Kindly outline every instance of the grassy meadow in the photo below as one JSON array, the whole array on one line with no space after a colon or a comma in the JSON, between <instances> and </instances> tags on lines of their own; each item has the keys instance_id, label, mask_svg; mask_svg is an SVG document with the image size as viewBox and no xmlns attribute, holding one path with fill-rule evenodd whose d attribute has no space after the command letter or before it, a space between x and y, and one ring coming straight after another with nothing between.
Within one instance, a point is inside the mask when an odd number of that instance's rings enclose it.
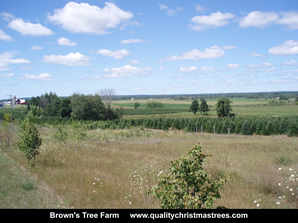
<instances>
[{"instance_id":1,"label":"grassy meadow","mask_svg":"<svg viewBox=\"0 0 298 223\"><path fill-rule=\"evenodd\" d=\"M158 182L158 175L162 170L166 175L171 162L185 154L198 143L202 143L203 152L211 153L212 157L203 164L213 178L230 176L229 180L220 191L222 199L216 201L214 206L224 206L228 208L298 208L297 184L298 176L298 138L283 135L267 136L255 135L251 136L201 133L190 133L180 130L172 130L166 131L142 128L108 129L95 129L86 131L87 136L79 140L72 135L72 128L70 124L63 125L63 130L69 135L63 140L57 138L57 126L46 124L38 127L42 141L39 154L36 158L35 168L31 168L24 157L22 157L16 145L18 138L18 131L17 124L11 124L4 134L0 135L0 164L1 168L0 179L0 208L161 208L157 198L145 194L149 189ZM124 100L113 101L112 106L140 112L135 114L123 115L122 119L130 119L142 117L194 117L188 110L192 100L177 101L168 99L159 99L164 106L163 110L158 110L145 108L147 100ZM298 114L298 106L293 104L278 106L270 106L267 99L244 99L232 98L232 104L233 112L241 116L294 116ZM217 99L206 100L211 109L207 117L216 117L215 106ZM134 109L133 104L137 101L142 105L139 109ZM9 140L5 139L9 134Z\"/></svg>"},{"instance_id":2,"label":"grassy meadow","mask_svg":"<svg viewBox=\"0 0 298 223\"><path fill-rule=\"evenodd\" d=\"M48 126L39 128L43 141L40 153L37 157L35 168L29 168L26 161L20 154L15 145L15 137L5 156L9 156L16 163L36 178L33 191L38 190L44 184L51 188L54 195L64 200L56 202L57 206L72 208L160 208L159 204L156 198L146 195L147 190L157 183L157 176L160 171L167 173L171 161L177 159L188 151L199 142L203 144L203 150L213 155L206 163L206 168L212 177L227 176L231 178L221 191L222 199L217 201L215 205L221 205L230 208L297 208L296 191L298 163L298 153L297 149L298 139L284 136L252 136L203 134L187 133L183 131L162 131L143 129L105 130L91 130L87 132L87 137L79 142L75 142L70 136L66 141L59 141L54 136L56 129ZM11 207L19 202L17 198L12 197L10 201ZM15 192L16 194L27 193L20 186ZM1 195L4 200L8 199L2 191ZM6 207L4 202L2 208Z\"/></svg>"}]
</instances>

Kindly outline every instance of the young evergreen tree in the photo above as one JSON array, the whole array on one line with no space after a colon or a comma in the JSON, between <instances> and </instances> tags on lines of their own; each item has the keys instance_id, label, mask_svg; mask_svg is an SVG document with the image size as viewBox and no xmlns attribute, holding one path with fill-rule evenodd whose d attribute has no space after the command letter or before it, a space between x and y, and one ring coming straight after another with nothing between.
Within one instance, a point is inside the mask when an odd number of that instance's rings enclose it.
<instances>
[{"instance_id":1,"label":"young evergreen tree","mask_svg":"<svg viewBox=\"0 0 298 223\"><path fill-rule=\"evenodd\" d=\"M235 130L235 134L240 134L242 126L242 121L240 120L238 120Z\"/></svg>"},{"instance_id":2,"label":"young evergreen tree","mask_svg":"<svg viewBox=\"0 0 298 223\"><path fill-rule=\"evenodd\" d=\"M39 153L39 149L42 142L42 140L39 133L37 128L32 120L36 120L37 119L31 117L30 120L28 116L32 115L30 111L20 125L20 127L19 136L20 140L17 144L17 146L22 153L27 159L28 161L31 165L33 168L35 165L35 158Z\"/></svg>"},{"instance_id":3,"label":"young evergreen tree","mask_svg":"<svg viewBox=\"0 0 298 223\"><path fill-rule=\"evenodd\" d=\"M250 129L250 126L248 121L246 120L245 120L242 125L241 129L240 134L245 135L251 135L252 133Z\"/></svg>"},{"instance_id":4,"label":"young evergreen tree","mask_svg":"<svg viewBox=\"0 0 298 223\"><path fill-rule=\"evenodd\" d=\"M288 136L298 136L298 125L297 121L292 121L294 122L291 122L290 126L289 124Z\"/></svg>"},{"instance_id":5,"label":"young evergreen tree","mask_svg":"<svg viewBox=\"0 0 298 223\"><path fill-rule=\"evenodd\" d=\"M269 120L266 126L266 133L268 133L264 135L274 135L274 126L273 121L270 120L270 122Z\"/></svg>"}]
</instances>

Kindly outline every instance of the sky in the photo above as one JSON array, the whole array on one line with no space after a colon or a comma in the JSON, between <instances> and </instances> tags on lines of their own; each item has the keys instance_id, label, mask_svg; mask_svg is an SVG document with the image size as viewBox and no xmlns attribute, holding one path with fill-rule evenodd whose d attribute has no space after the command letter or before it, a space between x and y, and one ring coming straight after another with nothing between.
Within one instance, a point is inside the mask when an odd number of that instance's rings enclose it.
<instances>
[{"instance_id":1,"label":"sky","mask_svg":"<svg viewBox=\"0 0 298 223\"><path fill-rule=\"evenodd\" d=\"M19 98L24 97L39 96L46 93L53 92L60 96L69 96L74 93L93 94L100 92L100 90L113 88L116 95L165 94L188 94L287 91L298 91L298 0L252 0L248 1L230 0L189 0L185 1L171 0L113 0L109 1L95 0L70 1L62 0L0 0L0 99L10 98L6 95L15 95Z\"/></svg>"}]
</instances>

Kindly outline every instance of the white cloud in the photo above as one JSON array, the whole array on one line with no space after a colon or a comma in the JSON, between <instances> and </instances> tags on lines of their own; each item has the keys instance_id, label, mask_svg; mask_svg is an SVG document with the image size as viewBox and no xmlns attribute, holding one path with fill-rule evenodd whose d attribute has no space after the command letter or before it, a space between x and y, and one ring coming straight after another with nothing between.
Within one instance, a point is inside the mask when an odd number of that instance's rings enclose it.
<instances>
[{"instance_id":1,"label":"white cloud","mask_svg":"<svg viewBox=\"0 0 298 223\"><path fill-rule=\"evenodd\" d=\"M31 50L42 50L43 48L43 47L36 45L37 46L33 46L32 45Z\"/></svg>"},{"instance_id":2,"label":"white cloud","mask_svg":"<svg viewBox=\"0 0 298 223\"><path fill-rule=\"evenodd\" d=\"M5 52L1 54L0 55L0 71L2 71L9 70L8 65L11 64L19 64L30 63L30 61L22 58L16 59L12 58L19 53L15 52Z\"/></svg>"},{"instance_id":3,"label":"white cloud","mask_svg":"<svg viewBox=\"0 0 298 223\"><path fill-rule=\"evenodd\" d=\"M143 75L147 74L147 72L152 70L153 69L149 67L147 68L140 68L129 65L125 65L125 66L117 68L113 68L109 69L109 68L104 69L104 72L107 73L104 77L111 78L117 78L128 77L132 76Z\"/></svg>"},{"instance_id":4,"label":"white cloud","mask_svg":"<svg viewBox=\"0 0 298 223\"><path fill-rule=\"evenodd\" d=\"M192 24L188 26L193 30L199 31L211 28L215 28L224 26L229 24L229 20L235 17L235 15L228 13L214 12L216 13L211 13L210 15L198 16L193 17L191 21L195 24Z\"/></svg>"},{"instance_id":5,"label":"white cloud","mask_svg":"<svg viewBox=\"0 0 298 223\"><path fill-rule=\"evenodd\" d=\"M0 28L0 40L7 41L12 41L13 40L12 37L7 34L2 30Z\"/></svg>"},{"instance_id":6,"label":"white cloud","mask_svg":"<svg viewBox=\"0 0 298 223\"><path fill-rule=\"evenodd\" d=\"M124 11L111 2L106 2L103 8L94 5L90 5L87 3L81 3L69 2L63 7L65 8L55 9L53 15L48 15L48 19L49 21L59 25L64 29L76 33L92 33L101 35L102 34L106 34L108 29L114 28L121 23L132 18L133 14L127 11Z\"/></svg>"},{"instance_id":7,"label":"white cloud","mask_svg":"<svg viewBox=\"0 0 298 223\"><path fill-rule=\"evenodd\" d=\"M279 24L288 26L289 29L298 29L298 12L282 12L280 13L283 17L275 23Z\"/></svg>"},{"instance_id":8,"label":"white cloud","mask_svg":"<svg viewBox=\"0 0 298 223\"><path fill-rule=\"evenodd\" d=\"M290 29L298 29L298 12L278 12L280 13L275 12L271 12L251 11L247 16L243 17L240 21L239 26L243 28L250 27L258 27L263 28L269 25L274 24L284 25L288 27Z\"/></svg>"},{"instance_id":9,"label":"white cloud","mask_svg":"<svg viewBox=\"0 0 298 223\"><path fill-rule=\"evenodd\" d=\"M294 60L289 60L291 61L286 61L282 63L282 65L287 66L293 66L298 65L298 62Z\"/></svg>"},{"instance_id":10,"label":"white cloud","mask_svg":"<svg viewBox=\"0 0 298 223\"><path fill-rule=\"evenodd\" d=\"M58 45L71 46L75 46L78 44L75 42L73 42L66 38L62 37L57 40L58 44Z\"/></svg>"},{"instance_id":11,"label":"white cloud","mask_svg":"<svg viewBox=\"0 0 298 223\"><path fill-rule=\"evenodd\" d=\"M212 67L202 67L201 66L200 71L213 71L216 69Z\"/></svg>"},{"instance_id":12,"label":"white cloud","mask_svg":"<svg viewBox=\"0 0 298 223\"><path fill-rule=\"evenodd\" d=\"M52 76L52 75L47 73L43 73L43 74L36 75L28 74L22 75L25 76L21 79L32 80L36 80L47 81L51 80Z\"/></svg>"},{"instance_id":13,"label":"white cloud","mask_svg":"<svg viewBox=\"0 0 298 223\"><path fill-rule=\"evenodd\" d=\"M15 75L12 73L6 73L4 74L0 74L0 77L11 77Z\"/></svg>"},{"instance_id":14,"label":"white cloud","mask_svg":"<svg viewBox=\"0 0 298 223\"><path fill-rule=\"evenodd\" d=\"M202 51L195 49L186 52L181 55L177 56L178 55L171 56L160 60L161 63L165 61L169 61L186 60L193 60L208 59L221 57L225 55L225 52L221 49L222 48L217 46L213 46L209 48L207 48L203 51Z\"/></svg>"},{"instance_id":15,"label":"white cloud","mask_svg":"<svg viewBox=\"0 0 298 223\"><path fill-rule=\"evenodd\" d=\"M132 64L138 64L140 62L137 60L133 60L129 63Z\"/></svg>"},{"instance_id":16,"label":"white cloud","mask_svg":"<svg viewBox=\"0 0 298 223\"><path fill-rule=\"evenodd\" d=\"M262 57L264 55L257 53L251 53L250 56L257 57Z\"/></svg>"},{"instance_id":17,"label":"white cloud","mask_svg":"<svg viewBox=\"0 0 298 223\"><path fill-rule=\"evenodd\" d=\"M43 56L43 61L47 63L56 64L60 64L70 66L80 66L89 65L89 61L90 57L85 56L80 53L76 52L77 53L71 53L67 55L54 55L46 56L48 55Z\"/></svg>"},{"instance_id":18,"label":"white cloud","mask_svg":"<svg viewBox=\"0 0 298 223\"><path fill-rule=\"evenodd\" d=\"M159 3L160 10L164 10L168 8L168 5L160 4Z\"/></svg>"},{"instance_id":19,"label":"white cloud","mask_svg":"<svg viewBox=\"0 0 298 223\"><path fill-rule=\"evenodd\" d=\"M190 66L192 67L180 67L179 71L182 72L190 72L198 70L198 68L194 66Z\"/></svg>"},{"instance_id":20,"label":"white cloud","mask_svg":"<svg viewBox=\"0 0 298 223\"><path fill-rule=\"evenodd\" d=\"M4 17L6 21L9 21L8 27L20 33L24 36L26 35L33 36L44 36L53 35L54 33L49 29L43 26L39 23L36 24L28 22L24 22L22 19L18 18L16 18L12 15L8 13L5 13L8 15Z\"/></svg>"},{"instance_id":21,"label":"white cloud","mask_svg":"<svg viewBox=\"0 0 298 223\"><path fill-rule=\"evenodd\" d=\"M119 43L123 44L138 43L144 42L144 40L140 39L126 39L128 40L123 40Z\"/></svg>"},{"instance_id":22,"label":"white cloud","mask_svg":"<svg viewBox=\"0 0 298 223\"><path fill-rule=\"evenodd\" d=\"M279 15L275 12L269 12L253 11L243 18L241 20L239 24L241 28L252 27L259 27L263 28L266 26L271 24L275 22L279 19Z\"/></svg>"},{"instance_id":23,"label":"white cloud","mask_svg":"<svg viewBox=\"0 0 298 223\"><path fill-rule=\"evenodd\" d=\"M131 54L126 50L124 49L113 51L105 49L100 49L102 50L98 50L97 53L98 54L100 54L106 56L112 57L116 59L121 59L125 56L127 56Z\"/></svg>"},{"instance_id":24,"label":"white cloud","mask_svg":"<svg viewBox=\"0 0 298 223\"><path fill-rule=\"evenodd\" d=\"M229 69L235 69L240 68L240 65L236 64L228 64Z\"/></svg>"},{"instance_id":25,"label":"white cloud","mask_svg":"<svg viewBox=\"0 0 298 223\"><path fill-rule=\"evenodd\" d=\"M294 55L298 54L298 41L296 40L288 40L283 43L273 47L269 49L269 53L275 55Z\"/></svg>"},{"instance_id":26,"label":"white cloud","mask_svg":"<svg viewBox=\"0 0 298 223\"><path fill-rule=\"evenodd\" d=\"M176 9L173 9L169 8L169 6L168 5L160 4L159 5L160 10L166 10L166 13L170 16L174 16L177 12L182 11L184 10L180 7L176 7Z\"/></svg>"}]
</instances>

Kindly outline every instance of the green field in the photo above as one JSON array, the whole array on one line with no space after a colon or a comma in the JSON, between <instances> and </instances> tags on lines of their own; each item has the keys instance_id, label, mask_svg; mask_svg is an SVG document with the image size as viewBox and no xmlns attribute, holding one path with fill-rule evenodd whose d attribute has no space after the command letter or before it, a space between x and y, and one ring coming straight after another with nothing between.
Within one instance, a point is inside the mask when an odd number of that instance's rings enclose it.
<instances>
[{"instance_id":1,"label":"green field","mask_svg":"<svg viewBox=\"0 0 298 223\"><path fill-rule=\"evenodd\" d=\"M146 107L146 103L150 100L115 100L112 104L115 108L119 107L124 108L124 115L138 115L139 117L143 115L154 115L163 114L161 115L170 114L174 115L178 117L185 116L189 116L192 114L188 110L192 101L190 100L182 100L164 99L154 100L163 104L163 108L156 108L154 109ZM254 100L256 99L238 98L231 98L232 104L233 113L237 115L244 116L292 116L298 114L298 106L294 104L293 99L288 103L285 101L283 105L278 104L270 105L269 103L270 99L262 99ZM206 99L207 103L211 109L208 116L216 117L215 105L218 99L216 97L211 99ZM135 110L134 106L135 101L140 103L140 108L136 109ZM200 115L199 113L196 115Z\"/></svg>"}]
</instances>

